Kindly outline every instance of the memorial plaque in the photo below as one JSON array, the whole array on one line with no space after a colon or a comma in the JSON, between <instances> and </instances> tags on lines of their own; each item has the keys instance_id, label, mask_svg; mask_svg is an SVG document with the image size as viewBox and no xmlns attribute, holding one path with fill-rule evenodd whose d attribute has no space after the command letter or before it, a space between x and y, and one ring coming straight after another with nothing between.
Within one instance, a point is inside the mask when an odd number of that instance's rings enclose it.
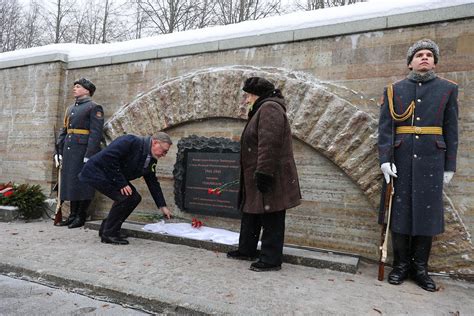
<instances>
[{"instance_id":1,"label":"memorial plaque","mask_svg":"<svg viewBox=\"0 0 474 316\"><path fill-rule=\"evenodd\" d=\"M241 154L235 153L216 153L188 152L187 157L185 192L185 199L184 208L193 212L225 214L231 215L238 212L238 192L239 186L232 183L239 179L240 173L239 158ZM222 189L215 189L224 186Z\"/></svg>"},{"instance_id":2,"label":"memorial plaque","mask_svg":"<svg viewBox=\"0 0 474 316\"><path fill-rule=\"evenodd\" d=\"M240 171L240 143L226 138L204 137L193 135L182 139L177 143L178 150L176 162L173 172L175 185L174 184L175 204L183 211L198 214L237 218L241 216L238 206L238 198Z\"/></svg>"}]
</instances>

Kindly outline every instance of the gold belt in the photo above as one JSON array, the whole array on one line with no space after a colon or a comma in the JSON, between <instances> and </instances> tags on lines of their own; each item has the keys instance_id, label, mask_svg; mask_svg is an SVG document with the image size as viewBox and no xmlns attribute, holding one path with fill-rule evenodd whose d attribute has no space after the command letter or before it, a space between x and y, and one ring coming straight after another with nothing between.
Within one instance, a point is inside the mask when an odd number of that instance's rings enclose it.
<instances>
[{"instance_id":1,"label":"gold belt","mask_svg":"<svg viewBox=\"0 0 474 316\"><path fill-rule=\"evenodd\" d=\"M441 127L435 126L417 127L419 126L398 126L400 127L396 127L396 134L424 134L441 135L443 134L442 129Z\"/></svg>"},{"instance_id":2,"label":"gold belt","mask_svg":"<svg viewBox=\"0 0 474 316\"><path fill-rule=\"evenodd\" d=\"M67 129L67 134L79 134L86 135L90 134L90 131L85 129Z\"/></svg>"}]
</instances>

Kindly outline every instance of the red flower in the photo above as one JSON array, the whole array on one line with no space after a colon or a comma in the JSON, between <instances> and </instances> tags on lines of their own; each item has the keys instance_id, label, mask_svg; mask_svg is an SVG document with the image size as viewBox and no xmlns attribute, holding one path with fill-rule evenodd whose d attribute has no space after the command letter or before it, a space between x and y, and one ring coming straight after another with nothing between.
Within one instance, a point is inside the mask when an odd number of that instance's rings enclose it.
<instances>
[{"instance_id":1,"label":"red flower","mask_svg":"<svg viewBox=\"0 0 474 316\"><path fill-rule=\"evenodd\" d=\"M222 192L221 191L220 189L216 189L215 192L216 195L220 196Z\"/></svg>"},{"instance_id":2,"label":"red flower","mask_svg":"<svg viewBox=\"0 0 474 316\"><path fill-rule=\"evenodd\" d=\"M202 226L203 224L203 223L195 218L194 219L193 217L191 226L195 228L198 228Z\"/></svg>"},{"instance_id":3,"label":"red flower","mask_svg":"<svg viewBox=\"0 0 474 316\"><path fill-rule=\"evenodd\" d=\"M14 193L13 190L9 190L11 191L8 191L3 194L5 196L3 197L8 197L12 195Z\"/></svg>"},{"instance_id":4,"label":"red flower","mask_svg":"<svg viewBox=\"0 0 474 316\"><path fill-rule=\"evenodd\" d=\"M213 194L214 190L215 189L209 188L208 190L208 194L211 194L209 195Z\"/></svg>"}]
</instances>

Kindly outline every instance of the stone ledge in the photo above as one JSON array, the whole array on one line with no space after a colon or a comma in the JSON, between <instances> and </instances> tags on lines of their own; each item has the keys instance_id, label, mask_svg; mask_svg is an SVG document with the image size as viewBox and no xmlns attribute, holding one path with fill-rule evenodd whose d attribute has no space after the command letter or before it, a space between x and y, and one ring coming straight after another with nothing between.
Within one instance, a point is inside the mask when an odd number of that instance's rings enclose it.
<instances>
[{"instance_id":1,"label":"stone ledge","mask_svg":"<svg viewBox=\"0 0 474 316\"><path fill-rule=\"evenodd\" d=\"M339 254L313 249L305 249L288 246L283 249L283 261L287 263L323 269L327 269L356 274L359 263L359 258L354 256ZM142 230L143 224L125 222L122 227L122 230L131 237L183 245L224 253L236 249L236 246L221 244L208 241L197 240L181 237L149 232ZM85 227L94 230L98 230L102 221L94 221L86 223Z\"/></svg>"},{"instance_id":2,"label":"stone ledge","mask_svg":"<svg viewBox=\"0 0 474 316\"><path fill-rule=\"evenodd\" d=\"M423 11L422 14L417 12L413 12L389 16L386 17L387 21L387 27L389 28L402 27L420 24L432 23L446 21L457 19L470 18L474 16L474 4L464 4L462 5L435 9Z\"/></svg>"},{"instance_id":3,"label":"stone ledge","mask_svg":"<svg viewBox=\"0 0 474 316\"><path fill-rule=\"evenodd\" d=\"M0 222L9 222L14 220L18 218L19 216L19 208L15 206L0 206Z\"/></svg>"},{"instance_id":4,"label":"stone ledge","mask_svg":"<svg viewBox=\"0 0 474 316\"><path fill-rule=\"evenodd\" d=\"M66 64L68 63L68 55L64 53L56 52L51 53L47 53L40 55L29 57L23 58L25 57L19 57L15 59L0 61L0 69L5 68L10 68L26 66L36 64L45 63L62 62Z\"/></svg>"},{"instance_id":5,"label":"stone ledge","mask_svg":"<svg viewBox=\"0 0 474 316\"><path fill-rule=\"evenodd\" d=\"M308 40L325 37L335 36L365 32L369 32L384 29L387 27L387 17L380 17L376 18L373 18L355 21L320 26L308 28L304 28L294 31L294 41Z\"/></svg>"},{"instance_id":6,"label":"stone ledge","mask_svg":"<svg viewBox=\"0 0 474 316\"><path fill-rule=\"evenodd\" d=\"M241 37L236 37L227 39L219 40L218 45L220 51L224 50L237 49L251 47L284 43L294 41L294 35L295 31L280 31L282 32L277 32L262 34L255 34L247 36Z\"/></svg>"}]
</instances>

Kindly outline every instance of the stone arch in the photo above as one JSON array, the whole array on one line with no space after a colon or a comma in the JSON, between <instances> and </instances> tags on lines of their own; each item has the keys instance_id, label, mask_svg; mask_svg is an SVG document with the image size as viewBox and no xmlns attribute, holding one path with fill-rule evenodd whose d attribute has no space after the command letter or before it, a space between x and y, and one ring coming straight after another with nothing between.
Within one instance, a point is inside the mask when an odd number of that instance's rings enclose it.
<instances>
[{"instance_id":1,"label":"stone arch","mask_svg":"<svg viewBox=\"0 0 474 316\"><path fill-rule=\"evenodd\" d=\"M379 169L377 150L377 119L348 102L344 97L348 92L345 88L322 82L308 74L276 68L260 68L245 66L232 66L226 67L205 69L164 81L119 109L108 121L105 126L106 137L109 141L123 134L130 133L145 135L155 131L168 129L184 123L203 119L222 118L245 119L245 109L240 106L243 94L241 87L244 80L251 76L261 76L270 80L283 91L287 102L287 111L294 136L323 155L344 171L347 176L355 182L375 209L378 205L382 179ZM445 191L446 221L446 233L435 239L431 266L440 271L472 274L468 267L472 266L474 251L469 234L453 202ZM456 266L456 271L450 271L450 266Z\"/></svg>"},{"instance_id":2,"label":"stone arch","mask_svg":"<svg viewBox=\"0 0 474 316\"><path fill-rule=\"evenodd\" d=\"M206 69L164 81L120 109L106 123L106 135L109 140L125 133L148 134L153 131L166 129L188 121L221 117L245 119L244 109L240 105L243 94L241 89L242 83L248 76L261 76L269 79L284 91L289 119L292 126L293 135L327 157L345 172L362 190L374 206L378 204L381 179L377 157L377 123L375 119L343 99L329 89L328 85L317 80L313 77L303 73L274 68L259 68L239 66Z\"/></svg>"}]
</instances>

